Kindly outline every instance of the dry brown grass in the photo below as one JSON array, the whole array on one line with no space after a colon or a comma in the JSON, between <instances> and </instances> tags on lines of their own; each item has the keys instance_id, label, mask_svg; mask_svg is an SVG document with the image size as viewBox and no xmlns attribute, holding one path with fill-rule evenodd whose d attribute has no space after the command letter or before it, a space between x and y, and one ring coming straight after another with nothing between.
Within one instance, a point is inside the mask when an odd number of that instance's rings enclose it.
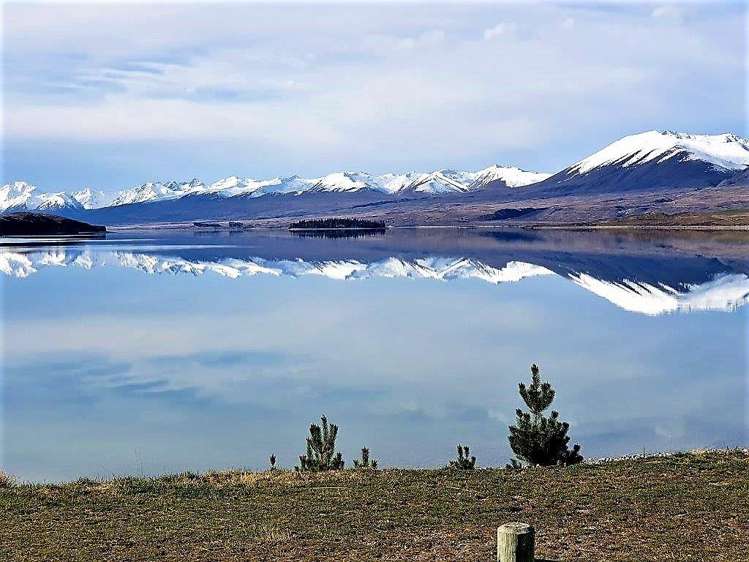
<instances>
[{"instance_id":1,"label":"dry brown grass","mask_svg":"<svg viewBox=\"0 0 749 562\"><path fill-rule=\"evenodd\" d=\"M348 471L303 475L291 471L186 473L155 478L120 478L104 481L81 480L63 485L20 485L0 490L0 561L125 560L136 561L321 560L491 560L497 525L516 519L536 525L538 558L557 560L659 560L744 561L749 550L749 454L743 451L694 453L562 468L539 468L516 471L485 469L473 471L439 470L408 470Z\"/></svg>"}]
</instances>

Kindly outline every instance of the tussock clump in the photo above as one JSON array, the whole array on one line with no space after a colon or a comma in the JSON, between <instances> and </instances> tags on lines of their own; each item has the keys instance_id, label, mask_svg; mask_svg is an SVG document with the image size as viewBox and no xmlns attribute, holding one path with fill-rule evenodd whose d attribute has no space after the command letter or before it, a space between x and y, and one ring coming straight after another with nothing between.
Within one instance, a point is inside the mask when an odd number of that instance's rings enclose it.
<instances>
[{"instance_id":1,"label":"tussock clump","mask_svg":"<svg viewBox=\"0 0 749 562\"><path fill-rule=\"evenodd\" d=\"M10 475L0 470L0 489L10 488L16 484L15 479Z\"/></svg>"},{"instance_id":2,"label":"tussock clump","mask_svg":"<svg viewBox=\"0 0 749 562\"><path fill-rule=\"evenodd\" d=\"M297 471L275 469L261 472L247 471L225 471L209 472L201 475L200 479L202 483L220 487L241 485L242 486L305 486L310 483L328 483L352 481L359 481L365 477L352 470L342 470L319 472Z\"/></svg>"}]
</instances>

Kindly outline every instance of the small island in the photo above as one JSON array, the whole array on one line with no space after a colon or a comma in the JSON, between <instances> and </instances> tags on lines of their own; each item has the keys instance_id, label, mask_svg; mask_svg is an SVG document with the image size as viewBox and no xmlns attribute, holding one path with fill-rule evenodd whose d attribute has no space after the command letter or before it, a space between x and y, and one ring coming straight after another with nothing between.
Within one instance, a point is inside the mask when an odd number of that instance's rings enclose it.
<instances>
[{"instance_id":1,"label":"small island","mask_svg":"<svg viewBox=\"0 0 749 562\"><path fill-rule=\"evenodd\" d=\"M302 220L291 223L289 226L289 231L312 230L357 230L384 231L387 227L384 221L352 218L326 218L324 219L314 219Z\"/></svg>"},{"instance_id":2,"label":"small island","mask_svg":"<svg viewBox=\"0 0 749 562\"><path fill-rule=\"evenodd\" d=\"M233 221L231 220L226 223L206 221L195 221L192 223L194 228L200 229L223 230L228 230L232 231L241 230L249 230L255 227L250 223L239 221Z\"/></svg>"},{"instance_id":3,"label":"small island","mask_svg":"<svg viewBox=\"0 0 749 562\"><path fill-rule=\"evenodd\" d=\"M96 235L106 233L106 226L92 225L84 222L53 215L27 212L19 212L0 216L0 236L41 236L64 235Z\"/></svg>"}]
</instances>

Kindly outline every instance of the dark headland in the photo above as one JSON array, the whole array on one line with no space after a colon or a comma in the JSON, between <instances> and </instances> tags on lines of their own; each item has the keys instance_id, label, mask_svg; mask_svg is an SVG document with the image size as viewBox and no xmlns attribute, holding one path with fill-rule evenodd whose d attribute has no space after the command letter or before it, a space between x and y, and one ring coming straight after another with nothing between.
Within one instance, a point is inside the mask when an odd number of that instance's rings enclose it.
<instances>
[{"instance_id":1,"label":"dark headland","mask_svg":"<svg viewBox=\"0 0 749 562\"><path fill-rule=\"evenodd\" d=\"M0 216L0 236L39 236L62 235L89 235L102 234L106 232L106 227L53 215L39 213L21 212Z\"/></svg>"}]
</instances>

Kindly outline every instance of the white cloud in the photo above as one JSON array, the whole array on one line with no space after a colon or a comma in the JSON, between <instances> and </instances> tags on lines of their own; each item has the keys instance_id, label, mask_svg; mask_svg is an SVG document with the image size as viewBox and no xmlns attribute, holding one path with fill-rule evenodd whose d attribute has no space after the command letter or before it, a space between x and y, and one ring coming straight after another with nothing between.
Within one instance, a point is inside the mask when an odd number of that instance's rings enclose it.
<instances>
[{"instance_id":1,"label":"white cloud","mask_svg":"<svg viewBox=\"0 0 749 562\"><path fill-rule=\"evenodd\" d=\"M381 55L394 51L433 47L443 42L446 37L445 31L440 29L433 29L411 36L402 36L382 34L375 34L363 37L363 44L368 47L374 52Z\"/></svg>"},{"instance_id":2,"label":"white cloud","mask_svg":"<svg viewBox=\"0 0 749 562\"><path fill-rule=\"evenodd\" d=\"M683 10L679 6L672 4L668 4L655 7L651 12L651 16L654 18L666 19L678 21L682 20L684 16Z\"/></svg>"},{"instance_id":3,"label":"white cloud","mask_svg":"<svg viewBox=\"0 0 749 562\"><path fill-rule=\"evenodd\" d=\"M501 36L512 34L516 28L516 24L513 22L501 22L490 28L484 30L483 34L484 40L491 40Z\"/></svg>"},{"instance_id":4,"label":"white cloud","mask_svg":"<svg viewBox=\"0 0 749 562\"><path fill-rule=\"evenodd\" d=\"M527 165L512 154L564 143L552 154L563 164L610 139L643 128L705 129L705 122L730 123L733 115L742 119L743 24L711 7L711 19L692 18L689 25L664 25L647 10L608 12L543 5L520 9L509 5L475 6L280 7L265 5L161 5L152 9L133 5L61 6L6 6L5 142L128 143L150 142L191 143L204 153L206 145L226 141L225 159L244 163L248 154L272 155L258 164L269 167L251 172L262 174L298 172L312 175L338 165L371 169L485 165L494 160ZM320 166L313 170L296 168L291 162ZM574 27L574 33L560 33L560 28Z\"/></svg>"}]
</instances>

